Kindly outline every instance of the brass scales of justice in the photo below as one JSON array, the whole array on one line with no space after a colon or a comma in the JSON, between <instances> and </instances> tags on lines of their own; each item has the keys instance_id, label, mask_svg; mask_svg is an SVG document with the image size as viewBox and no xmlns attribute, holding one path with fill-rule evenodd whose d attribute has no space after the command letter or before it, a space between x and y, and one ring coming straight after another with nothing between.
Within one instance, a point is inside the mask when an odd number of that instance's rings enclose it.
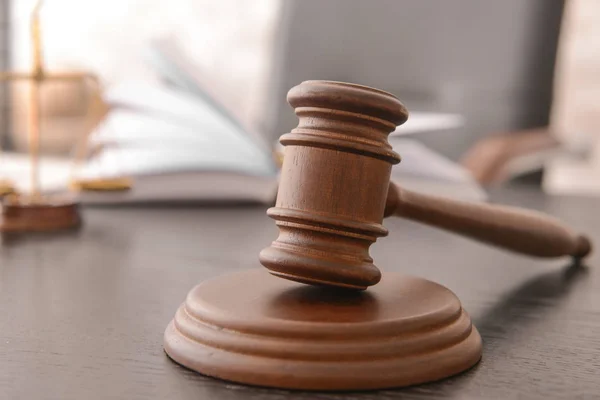
<instances>
[{"instance_id":1,"label":"brass scales of justice","mask_svg":"<svg viewBox=\"0 0 600 400\"><path fill-rule=\"evenodd\" d=\"M92 83L100 92L100 83L96 75L83 72L48 72L44 66L41 34L40 11L44 0L38 0L31 14L31 26L30 30L33 58L31 72L0 72L0 82L29 81L28 134L28 150L31 170L30 179L31 192L27 194L17 192L13 183L7 179L0 179L0 195L2 199L2 213L0 221L0 232L52 231L79 227L81 220L76 193L71 192L84 191L117 191L130 190L132 183L128 177L88 179L71 179L70 185L71 193L42 193L40 182L40 148L41 104L40 91L45 82L73 82ZM74 167L86 156L88 134L82 141L77 146Z\"/></svg>"}]
</instances>

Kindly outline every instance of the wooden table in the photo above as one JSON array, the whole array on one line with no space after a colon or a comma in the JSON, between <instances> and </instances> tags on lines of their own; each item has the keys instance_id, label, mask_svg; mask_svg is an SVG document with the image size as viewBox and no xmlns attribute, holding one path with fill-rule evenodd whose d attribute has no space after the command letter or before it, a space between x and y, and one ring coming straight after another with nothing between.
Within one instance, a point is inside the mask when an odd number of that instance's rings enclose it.
<instances>
[{"instance_id":1,"label":"wooden table","mask_svg":"<svg viewBox=\"0 0 600 400\"><path fill-rule=\"evenodd\" d=\"M475 369L452 379L407 389L353 394L317 394L247 387L201 376L172 363L162 351L162 333L189 289L201 280L229 271L258 267L257 253L276 237L277 229L261 207L155 208L93 209L85 210L86 226L77 234L35 237L3 242L0 254L0 399L323 399L346 398L360 399L499 398L600 398L600 295L599 252L590 257L587 268L569 268L569 260L537 260L510 254L426 227L397 219L386 220L391 235L378 241L371 252L382 271L399 270L433 279L454 290L472 316L484 339L484 360ZM600 247L600 199L548 198L534 190L514 189L495 192L494 200L544 210L587 232Z\"/></svg>"}]
</instances>

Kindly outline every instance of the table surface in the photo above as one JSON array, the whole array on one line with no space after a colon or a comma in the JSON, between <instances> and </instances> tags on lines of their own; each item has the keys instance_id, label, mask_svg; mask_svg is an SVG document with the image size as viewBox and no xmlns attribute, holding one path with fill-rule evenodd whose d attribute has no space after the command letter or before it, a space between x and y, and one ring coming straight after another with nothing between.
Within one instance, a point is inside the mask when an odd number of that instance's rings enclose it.
<instances>
[{"instance_id":1,"label":"table surface","mask_svg":"<svg viewBox=\"0 0 600 400\"><path fill-rule=\"evenodd\" d=\"M200 281L230 271L258 267L257 253L276 237L277 229L261 207L147 207L143 208L85 209L85 227L78 233L3 240L0 255L0 399L325 399L348 398L357 399L504 398L600 398L600 274L596 271L600 258L597 252L588 260L586 269L569 266L569 260L538 260L515 255L420 225L398 219L385 220L391 236L379 240L371 249L376 264L384 271L398 270L425 277L446 285L458 295L485 340L482 363L466 373L443 381L405 389L345 394L294 392L244 386L205 377L180 367L168 359L161 348L164 329L189 290ZM600 243L600 200L581 198L551 198L533 190L513 189L493 193L493 200L543 210L562 219Z\"/></svg>"}]
</instances>

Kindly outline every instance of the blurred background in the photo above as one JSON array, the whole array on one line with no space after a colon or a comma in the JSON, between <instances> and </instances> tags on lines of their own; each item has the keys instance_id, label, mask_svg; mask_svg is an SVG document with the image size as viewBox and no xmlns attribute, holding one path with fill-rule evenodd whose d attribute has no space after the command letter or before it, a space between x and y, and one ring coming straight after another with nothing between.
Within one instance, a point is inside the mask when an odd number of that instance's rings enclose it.
<instances>
[{"instance_id":1,"label":"blurred background","mask_svg":"<svg viewBox=\"0 0 600 400\"><path fill-rule=\"evenodd\" d=\"M234 140L221 142L225 130L255 138L245 144L270 152L278 136L294 128L297 120L285 100L288 89L306 79L324 79L353 82L383 89L397 95L414 115L417 124L397 132L398 142L393 144L414 176L481 188L523 180L552 194L600 194L600 113L596 95L600 89L600 4L593 0L520 0L490 1L468 0L435 1L381 0L170 0L46 0L39 11L44 64L47 72L82 71L96 76L100 85L92 85L87 81L45 81L41 95L43 152L50 157L74 159L78 144L89 149L92 144L119 147L111 156L113 163L97 162L90 176L115 175L141 176L162 173L220 171L259 174L258 162L232 166L239 158L261 158L253 152L244 152ZM29 71L32 65L31 23L35 0L0 0L0 68L5 71ZM0 92L0 131L6 164L12 155L27 152L28 81L5 83ZM194 135L204 138L196 155L189 151ZM224 110L227 123L211 121ZM449 193L449 186L438 185L434 191ZM263 176L272 167L261 164ZM172 146L169 156L161 149ZM156 162L154 169L141 165ZM121 110L111 119L111 110ZM233 161L223 154L231 151Z\"/></svg>"}]
</instances>

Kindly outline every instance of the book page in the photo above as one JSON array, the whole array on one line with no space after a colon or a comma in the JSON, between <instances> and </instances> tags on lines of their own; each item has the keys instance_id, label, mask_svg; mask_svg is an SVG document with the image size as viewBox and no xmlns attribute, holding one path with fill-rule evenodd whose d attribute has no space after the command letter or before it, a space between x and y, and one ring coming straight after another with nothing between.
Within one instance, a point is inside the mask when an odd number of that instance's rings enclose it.
<instances>
[{"instance_id":1,"label":"book page","mask_svg":"<svg viewBox=\"0 0 600 400\"><path fill-rule=\"evenodd\" d=\"M162 145L167 145L183 140L182 138L202 144L205 150L199 149L198 158L210 151L213 161L219 157L235 164L238 161L255 166L257 174L276 174L277 168L273 160L271 152L260 147L236 125L215 111L210 105L191 95L148 83L138 82L130 82L114 87L106 93L106 100L113 109L99 129L91 135L90 142L103 142L112 136L112 140L119 142L128 141L150 141L143 138L146 133L156 141L158 136L163 134Z\"/></svg>"}]
</instances>

